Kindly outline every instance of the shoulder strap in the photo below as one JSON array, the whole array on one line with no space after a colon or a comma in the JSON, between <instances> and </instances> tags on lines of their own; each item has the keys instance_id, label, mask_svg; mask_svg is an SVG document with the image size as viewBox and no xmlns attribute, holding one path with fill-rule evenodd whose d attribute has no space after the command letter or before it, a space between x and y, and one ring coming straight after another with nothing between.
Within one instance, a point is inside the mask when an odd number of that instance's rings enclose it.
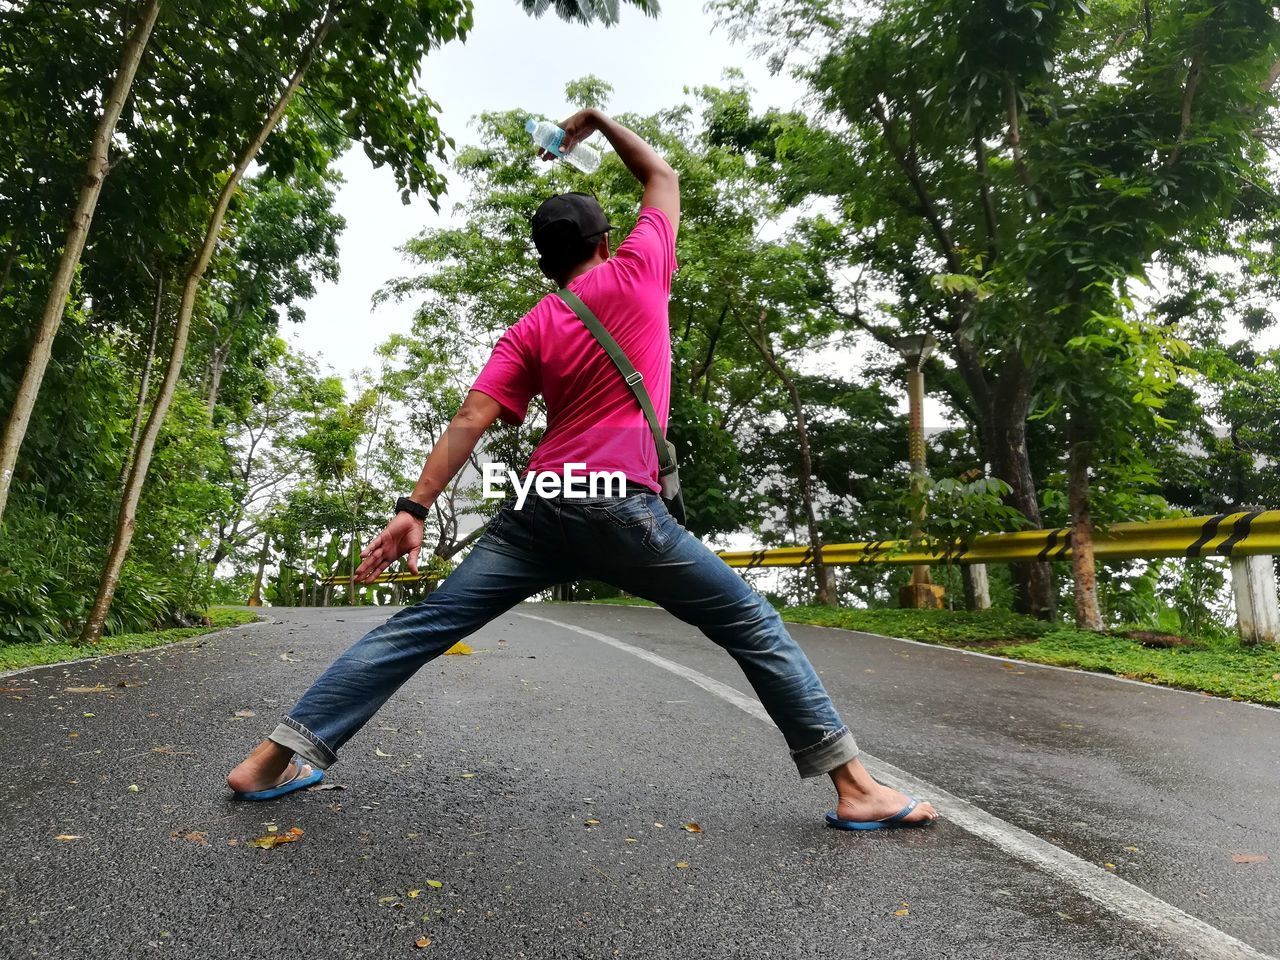
<instances>
[{"instance_id":1,"label":"shoulder strap","mask_svg":"<svg viewBox=\"0 0 1280 960\"><path fill-rule=\"evenodd\" d=\"M660 473L667 474L674 466L670 449L665 439L649 394L643 383L642 374L636 369L617 342L579 297L567 289L562 288L556 293L576 314L584 325L604 349L622 376L639 403L653 436L660 466Z\"/></svg>"}]
</instances>

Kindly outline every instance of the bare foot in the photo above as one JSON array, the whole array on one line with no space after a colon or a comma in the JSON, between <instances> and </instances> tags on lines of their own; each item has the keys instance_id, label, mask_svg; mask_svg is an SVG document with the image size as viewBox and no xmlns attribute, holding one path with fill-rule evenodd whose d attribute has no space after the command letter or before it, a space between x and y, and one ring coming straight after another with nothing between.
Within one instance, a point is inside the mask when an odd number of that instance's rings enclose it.
<instances>
[{"instance_id":1,"label":"bare foot","mask_svg":"<svg viewBox=\"0 0 1280 960\"><path fill-rule=\"evenodd\" d=\"M839 798L835 813L841 819L857 821L875 821L891 817L907 806L911 798L901 792L875 781L859 760L855 759L830 773ZM902 822L911 823L936 820L939 816L937 810L928 801L921 801L917 806Z\"/></svg>"},{"instance_id":2,"label":"bare foot","mask_svg":"<svg viewBox=\"0 0 1280 960\"><path fill-rule=\"evenodd\" d=\"M304 763L300 772L292 762L293 752L267 739L260 744L228 775L227 782L234 791L244 793L268 789L290 781L298 777L305 777L311 774L312 766Z\"/></svg>"}]
</instances>

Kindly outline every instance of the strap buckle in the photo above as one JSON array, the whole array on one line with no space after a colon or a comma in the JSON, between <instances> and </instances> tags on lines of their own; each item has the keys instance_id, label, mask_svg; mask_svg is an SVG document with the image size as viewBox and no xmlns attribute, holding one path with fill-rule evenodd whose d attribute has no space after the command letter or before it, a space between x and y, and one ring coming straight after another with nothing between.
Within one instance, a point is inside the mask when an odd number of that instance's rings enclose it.
<instances>
[{"instance_id":1,"label":"strap buckle","mask_svg":"<svg viewBox=\"0 0 1280 960\"><path fill-rule=\"evenodd\" d=\"M643 374L637 370L625 377L625 381L629 386L633 386L643 380Z\"/></svg>"}]
</instances>

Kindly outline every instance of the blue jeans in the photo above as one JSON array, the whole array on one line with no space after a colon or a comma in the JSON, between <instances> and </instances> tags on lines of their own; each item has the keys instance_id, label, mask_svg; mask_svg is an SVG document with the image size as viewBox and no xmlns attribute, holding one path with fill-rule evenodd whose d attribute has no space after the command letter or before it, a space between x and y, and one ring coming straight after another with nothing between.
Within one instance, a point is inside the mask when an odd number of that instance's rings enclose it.
<instances>
[{"instance_id":1,"label":"blue jeans","mask_svg":"<svg viewBox=\"0 0 1280 960\"><path fill-rule=\"evenodd\" d=\"M311 687L269 738L321 768L329 767L340 749L413 674L456 643L529 596L555 584L588 578L606 581L630 593L653 601L698 629L737 660L761 702L782 733L802 778L822 775L858 756L858 748L803 651L791 638L776 611L717 556L671 517L658 495L645 491L620 498L542 499L532 495L518 512L509 504L502 508L466 558L428 598L395 614L340 656Z\"/></svg>"}]
</instances>

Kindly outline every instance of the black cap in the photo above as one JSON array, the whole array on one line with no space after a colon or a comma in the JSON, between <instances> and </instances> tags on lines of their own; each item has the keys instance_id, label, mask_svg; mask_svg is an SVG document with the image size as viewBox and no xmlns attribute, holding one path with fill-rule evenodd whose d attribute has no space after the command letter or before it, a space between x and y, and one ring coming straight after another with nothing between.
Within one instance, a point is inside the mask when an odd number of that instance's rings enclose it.
<instances>
[{"instance_id":1,"label":"black cap","mask_svg":"<svg viewBox=\"0 0 1280 960\"><path fill-rule=\"evenodd\" d=\"M589 194L574 192L550 197L541 204L531 219L533 240L540 254L545 257L567 242L591 239L599 236L612 229L598 201Z\"/></svg>"}]
</instances>

